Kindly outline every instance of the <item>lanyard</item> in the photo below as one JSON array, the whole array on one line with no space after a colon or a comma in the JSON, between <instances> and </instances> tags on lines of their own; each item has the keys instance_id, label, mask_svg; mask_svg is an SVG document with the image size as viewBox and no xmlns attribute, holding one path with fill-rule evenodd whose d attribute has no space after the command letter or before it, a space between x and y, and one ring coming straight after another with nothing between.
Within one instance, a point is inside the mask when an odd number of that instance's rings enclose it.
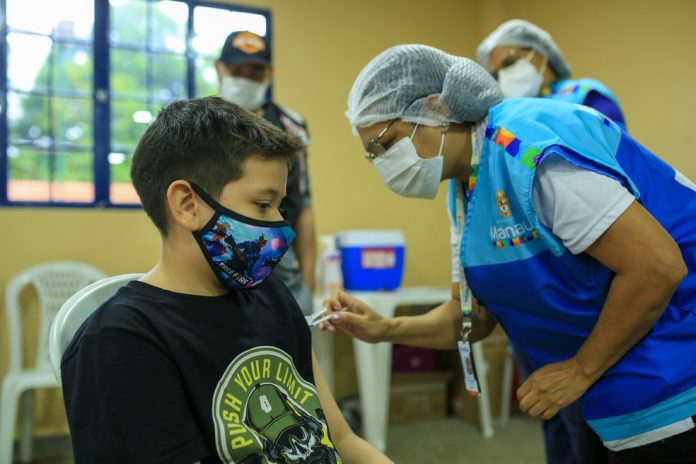
<instances>
[{"instance_id":1,"label":"lanyard","mask_svg":"<svg viewBox=\"0 0 696 464\"><path fill-rule=\"evenodd\" d=\"M484 120L473 126L471 131L472 143L472 152L468 188L465 193L462 182L457 182L455 201L455 215L457 235L460 246L460 255L457 260L460 280L460 301L462 316L461 338L457 343L463 370L466 389L469 395L478 396L482 392L479 384L474 360L475 354L468 339L471 331L472 305L472 295L467 282L461 257L463 239L466 227L466 214L468 210L469 202L476 183L481 156L481 145L485 132L487 117Z\"/></svg>"},{"instance_id":2,"label":"lanyard","mask_svg":"<svg viewBox=\"0 0 696 464\"><path fill-rule=\"evenodd\" d=\"M470 169L467 192L464 192L463 182L457 182L455 201L455 207L456 211L455 215L457 235L457 239L460 247L460 253L457 261L459 270L460 288L460 299L462 314L462 328L461 332L462 340L467 340L469 332L471 331L472 301L471 291L468 285L464 271L464 267L461 258L462 254L463 238L466 226L466 218L468 210L468 205L475 186L481 158L482 142L485 132L485 128L487 124L487 118L472 126L471 132L472 146L472 154L470 164Z\"/></svg>"}]
</instances>

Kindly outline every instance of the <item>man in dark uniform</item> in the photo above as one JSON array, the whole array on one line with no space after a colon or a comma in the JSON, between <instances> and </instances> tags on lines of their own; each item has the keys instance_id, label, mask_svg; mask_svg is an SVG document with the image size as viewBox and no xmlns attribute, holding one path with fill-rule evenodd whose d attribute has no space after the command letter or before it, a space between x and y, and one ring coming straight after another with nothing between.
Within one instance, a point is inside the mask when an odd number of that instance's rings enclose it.
<instances>
[{"instance_id":1,"label":"man in dark uniform","mask_svg":"<svg viewBox=\"0 0 696 464\"><path fill-rule=\"evenodd\" d=\"M220 57L215 63L220 83L221 94L223 98L259 115L288 133L300 137L305 143L305 150L297 154L290 168L287 183L287 195L281 205L284 218L289 221L298 236L291 249L287 252L274 271L289 287L305 314L312 313L312 295L314 287L314 271L316 255L316 234L309 185L309 179L306 148L308 140L307 127L303 117L293 111L279 105L267 98L268 90L272 78L271 51L269 45L263 37L248 31L237 31L231 33L224 42Z\"/></svg>"}]
</instances>

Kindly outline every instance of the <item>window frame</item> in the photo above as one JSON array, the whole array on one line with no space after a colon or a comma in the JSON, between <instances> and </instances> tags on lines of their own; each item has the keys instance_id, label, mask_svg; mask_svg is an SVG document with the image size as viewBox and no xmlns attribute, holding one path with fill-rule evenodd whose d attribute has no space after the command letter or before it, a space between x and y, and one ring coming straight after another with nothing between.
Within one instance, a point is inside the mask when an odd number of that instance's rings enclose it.
<instances>
[{"instance_id":1,"label":"window frame","mask_svg":"<svg viewBox=\"0 0 696 464\"><path fill-rule=\"evenodd\" d=\"M0 203L0 207L85 208L132 209L142 208L141 203L113 203L110 198L111 178L111 171L108 159L111 148L111 111L110 64L111 48L109 44L110 2L102 0L94 0L93 53L93 74L91 91L93 107L92 121L93 127L93 175L94 197L91 202L36 201L18 200L9 200L8 195L8 186L10 182L7 155L9 132L7 112L8 77L7 72L7 45L8 29L6 15L7 0L0 0ZM186 4L189 12L186 27L186 48L184 53L186 65L185 82L187 98L193 98L196 94L196 59L199 54L193 49L192 42L194 30L194 7L204 7L230 11L263 15L266 19L266 39L268 46L272 46L272 10L204 0L168 0ZM144 0L151 4L160 0Z\"/></svg>"}]
</instances>

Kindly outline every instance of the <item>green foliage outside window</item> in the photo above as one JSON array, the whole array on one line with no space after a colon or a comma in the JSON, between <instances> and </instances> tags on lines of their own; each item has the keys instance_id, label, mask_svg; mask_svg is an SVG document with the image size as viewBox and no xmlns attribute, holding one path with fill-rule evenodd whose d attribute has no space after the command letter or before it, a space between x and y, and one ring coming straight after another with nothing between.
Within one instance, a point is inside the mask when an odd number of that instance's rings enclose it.
<instances>
[{"instance_id":1,"label":"green foliage outside window","mask_svg":"<svg viewBox=\"0 0 696 464\"><path fill-rule=\"evenodd\" d=\"M128 191L130 162L138 140L162 106L174 100L198 95L209 95L219 92L212 65L224 39L208 38L208 44L215 43L215 48L196 50L187 40L200 34L213 32L224 38L230 30L230 8L196 7L195 2L144 0L111 0L109 8L109 63L108 76L109 144L108 163L95 157L95 108L106 100L98 100L99 89L95 89L95 53L93 0L74 0L54 3L66 5L65 11L56 6L51 24L31 22L37 8L47 3L36 0L7 0L7 152L8 201L72 202L94 202L95 163L101 162L109 171L112 193L115 186ZM200 12L198 31L189 32L188 16ZM213 29L208 18L219 18L223 26ZM188 83L188 67L194 65L194 83ZM83 190L77 194L65 194L65 188ZM13 196L13 186L18 192L26 184L31 188ZM67 4L82 11L72 14ZM128 196L126 202L138 201Z\"/></svg>"}]
</instances>

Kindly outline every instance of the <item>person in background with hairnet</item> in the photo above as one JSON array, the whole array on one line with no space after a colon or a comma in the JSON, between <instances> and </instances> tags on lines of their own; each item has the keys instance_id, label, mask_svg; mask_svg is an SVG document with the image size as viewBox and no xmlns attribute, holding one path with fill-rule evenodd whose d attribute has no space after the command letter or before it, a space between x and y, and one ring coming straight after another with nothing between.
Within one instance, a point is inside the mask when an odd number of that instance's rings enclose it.
<instances>
[{"instance_id":1,"label":"person in background with hairnet","mask_svg":"<svg viewBox=\"0 0 696 464\"><path fill-rule=\"evenodd\" d=\"M537 98L505 99L493 77L477 63L424 45L400 45L381 52L362 69L350 91L346 115L387 187L401 196L433 199L442 180L449 183L448 205L453 228L454 285L451 300L420 316L383 318L363 302L339 291L324 303L334 313L322 329L339 329L366 342L389 342L443 349L458 348L464 362L470 355L470 343L483 339L500 322L516 350L528 360L534 371L517 390L520 408L532 416L551 419L564 407L581 398L582 414L609 450L610 463L696 463L696 275L696 185L628 135L606 116L585 106ZM477 391L476 378L464 375L468 391Z\"/></svg>"},{"instance_id":2,"label":"person in background with hairnet","mask_svg":"<svg viewBox=\"0 0 696 464\"><path fill-rule=\"evenodd\" d=\"M480 43L476 53L477 60L483 66L496 78L506 98L523 97L542 97L566 101L592 107L610 118L621 127L625 129L625 119L617 98L606 86L597 80L588 78L571 79L571 69L560 49L548 33L534 24L521 19L513 19L503 23Z\"/></svg>"}]
</instances>

